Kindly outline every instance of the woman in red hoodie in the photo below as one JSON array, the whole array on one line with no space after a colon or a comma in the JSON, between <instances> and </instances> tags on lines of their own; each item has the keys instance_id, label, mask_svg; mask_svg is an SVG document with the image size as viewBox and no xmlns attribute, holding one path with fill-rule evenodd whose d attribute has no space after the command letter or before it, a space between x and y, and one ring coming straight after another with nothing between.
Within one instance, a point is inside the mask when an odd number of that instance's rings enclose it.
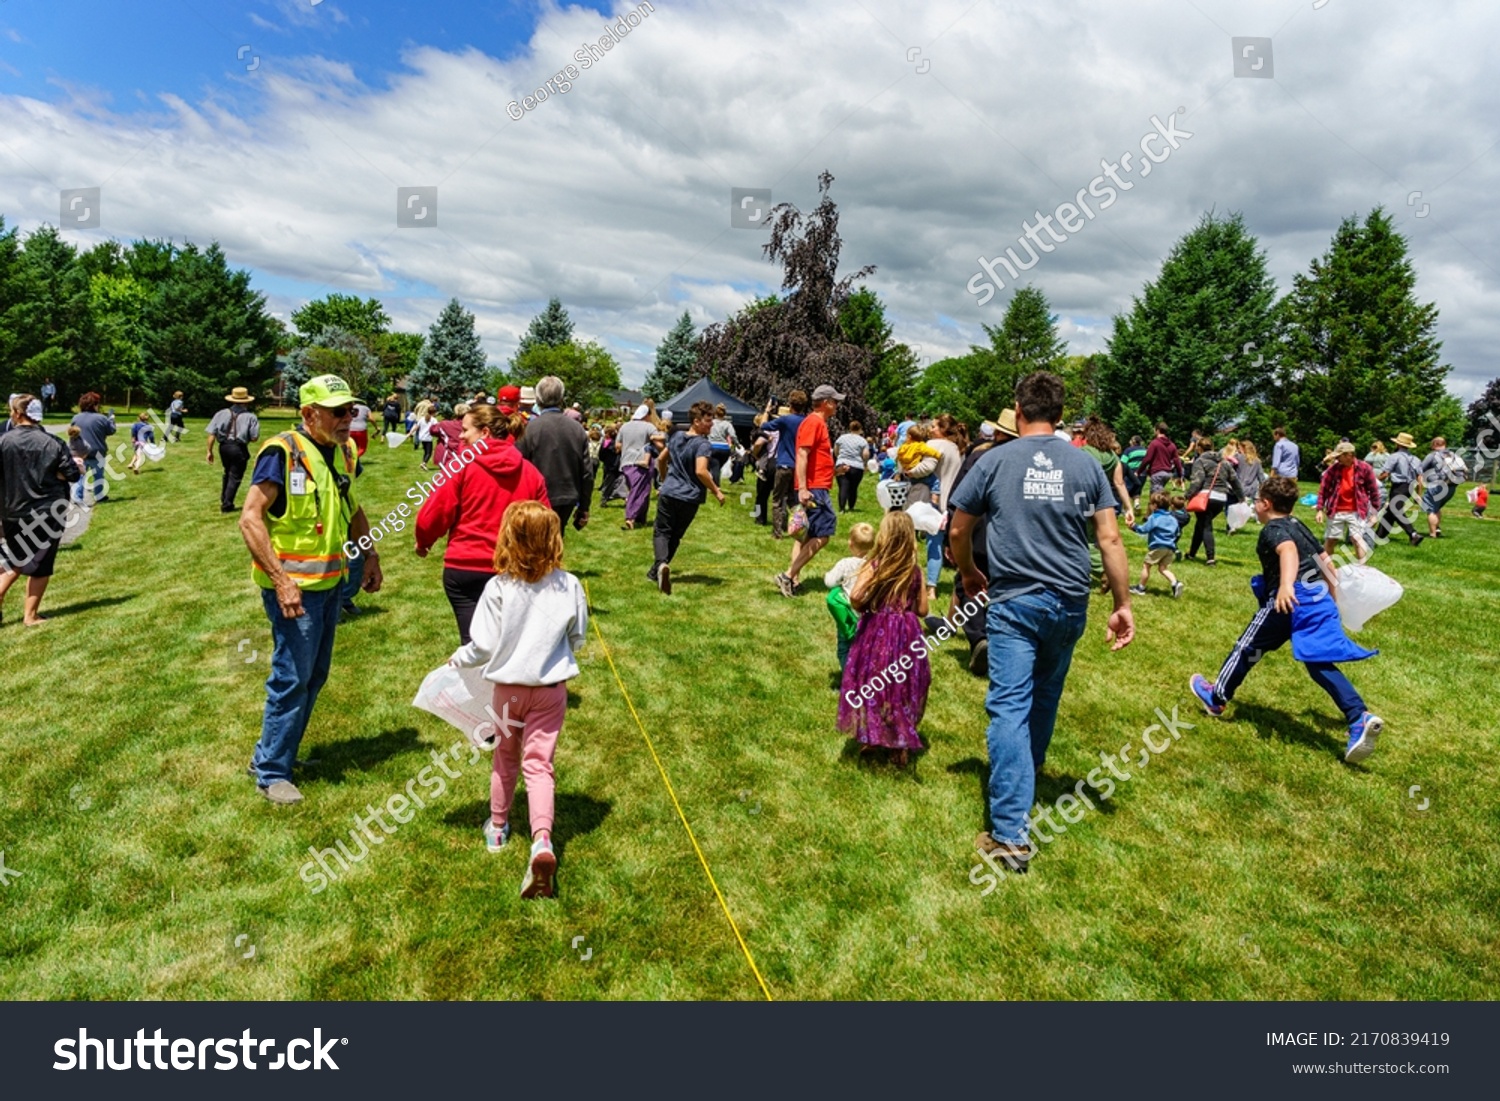
<instances>
[{"instance_id":1,"label":"woman in red hoodie","mask_svg":"<svg viewBox=\"0 0 1500 1101\"><path fill-rule=\"evenodd\" d=\"M495 574L493 563L497 539L505 509L514 500L535 500L550 508L543 475L515 448L515 438L523 430L524 420L518 415L509 415L490 405L474 405L463 418L462 450L451 453L450 458L472 455L459 472L440 483L421 506L415 522L416 553L424 558L439 539L448 538L444 559L443 586L457 621L461 646L470 643L470 626L484 587Z\"/></svg>"}]
</instances>

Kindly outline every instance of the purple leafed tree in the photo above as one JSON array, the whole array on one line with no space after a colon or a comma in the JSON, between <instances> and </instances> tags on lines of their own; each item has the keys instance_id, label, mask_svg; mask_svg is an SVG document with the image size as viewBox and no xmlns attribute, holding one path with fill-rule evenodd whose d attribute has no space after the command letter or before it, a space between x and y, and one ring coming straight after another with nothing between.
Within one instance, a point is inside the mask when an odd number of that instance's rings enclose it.
<instances>
[{"instance_id":1,"label":"purple leafed tree","mask_svg":"<svg viewBox=\"0 0 1500 1101\"><path fill-rule=\"evenodd\" d=\"M834 178L825 170L819 177L820 204L807 216L790 204L780 204L770 211L770 240L762 249L766 258L783 266L782 295L756 300L728 320L705 329L698 349L698 368L722 388L757 406L773 395L783 398L791 389L802 388L810 394L817 385L829 383L848 396L840 416L869 422L871 411L865 403L866 384L876 362L868 349L846 341L839 324L840 313L854 286L877 269L869 265L839 279L838 266L841 247L837 207L828 193Z\"/></svg>"}]
</instances>

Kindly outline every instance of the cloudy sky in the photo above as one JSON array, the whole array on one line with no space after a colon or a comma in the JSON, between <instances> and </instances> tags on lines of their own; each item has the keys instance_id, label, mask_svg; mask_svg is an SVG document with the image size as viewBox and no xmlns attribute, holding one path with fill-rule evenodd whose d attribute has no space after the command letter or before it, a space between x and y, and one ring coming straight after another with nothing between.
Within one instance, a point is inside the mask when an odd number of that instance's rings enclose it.
<instances>
[{"instance_id":1,"label":"cloudy sky","mask_svg":"<svg viewBox=\"0 0 1500 1101\"><path fill-rule=\"evenodd\" d=\"M1014 248L1038 213L1055 215L1027 278L1047 293L1074 353L1101 350L1111 322L1205 210L1242 211L1282 289L1324 249L1340 219L1384 204L1408 237L1423 299L1437 302L1451 388L1467 400L1500 371L1494 353L1500 334L1500 99L1493 73L1500 6L1481 0L1416 5L1389 0L927 0L824 0L812 5L687 0L566 6L509 0L131 0L6 0L0 4L0 215L27 230L60 220L60 189L101 187L100 227L66 230L83 247L105 237L219 241L233 264L250 269L277 315L333 290L379 297L400 328L425 330L450 295L475 312L491 361L502 362L549 295L561 297L582 336L598 339L619 357L627 384L640 381L663 334L686 308L700 328L777 286L779 271L762 259L763 230L731 227L731 189L763 188L808 210L823 168L834 174L847 268L870 263L897 335L930 359L961 352L1001 316L1013 286L985 295L978 261ZM517 121L506 108L562 69L628 11L640 24ZM398 187L437 187L436 227L397 228Z\"/></svg>"}]
</instances>

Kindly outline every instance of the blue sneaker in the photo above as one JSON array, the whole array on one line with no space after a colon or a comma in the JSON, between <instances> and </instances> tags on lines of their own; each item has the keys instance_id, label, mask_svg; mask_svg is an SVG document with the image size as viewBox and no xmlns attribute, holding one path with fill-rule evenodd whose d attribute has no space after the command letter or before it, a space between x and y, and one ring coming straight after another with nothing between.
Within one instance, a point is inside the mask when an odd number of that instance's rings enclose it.
<instances>
[{"instance_id":1,"label":"blue sneaker","mask_svg":"<svg viewBox=\"0 0 1500 1101\"><path fill-rule=\"evenodd\" d=\"M1376 741L1384 726L1384 719L1366 710L1361 716L1349 729L1349 739L1344 758L1347 763L1356 763L1370 756L1375 749Z\"/></svg>"},{"instance_id":2,"label":"blue sneaker","mask_svg":"<svg viewBox=\"0 0 1500 1101\"><path fill-rule=\"evenodd\" d=\"M483 830L487 851L494 853L500 852L507 844L510 834L510 828L508 823L499 826L495 826L492 819L486 821Z\"/></svg>"},{"instance_id":3,"label":"blue sneaker","mask_svg":"<svg viewBox=\"0 0 1500 1101\"><path fill-rule=\"evenodd\" d=\"M1190 680L1190 688L1207 714L1213 717L1221 717L1225 709L1225 705L1215 702L1216 686L1201 675L1195 673Z\"/></svg>"}]
</instances>

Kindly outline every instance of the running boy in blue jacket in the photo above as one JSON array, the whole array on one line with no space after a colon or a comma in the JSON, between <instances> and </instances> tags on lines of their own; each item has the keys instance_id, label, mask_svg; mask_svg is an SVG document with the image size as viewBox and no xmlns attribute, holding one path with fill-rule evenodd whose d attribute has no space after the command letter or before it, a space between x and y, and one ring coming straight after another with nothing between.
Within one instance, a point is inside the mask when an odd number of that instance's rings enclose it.
<instances>
[{"instance_id":1,"label":"running boy in blue jacket","mask_svg":"<svg viewBox=\"0 0 1500 1101\"><path fill-rule=\"evenodd\" d=\"M1141 523L1133 526L1132 530L1147 537L1147 550L1139 583L1129 591L1137 595L1146 595L1146 582L1153 567L1170 583L1173 598L1179 597L1183 589L1182 582L1171 572L1170 567L1175 560L1177 548L1183 525L1171 511L1171 501L1166 493L1158 491L1149 495L1150 515Z\"/></svg>"}]
</instances>

